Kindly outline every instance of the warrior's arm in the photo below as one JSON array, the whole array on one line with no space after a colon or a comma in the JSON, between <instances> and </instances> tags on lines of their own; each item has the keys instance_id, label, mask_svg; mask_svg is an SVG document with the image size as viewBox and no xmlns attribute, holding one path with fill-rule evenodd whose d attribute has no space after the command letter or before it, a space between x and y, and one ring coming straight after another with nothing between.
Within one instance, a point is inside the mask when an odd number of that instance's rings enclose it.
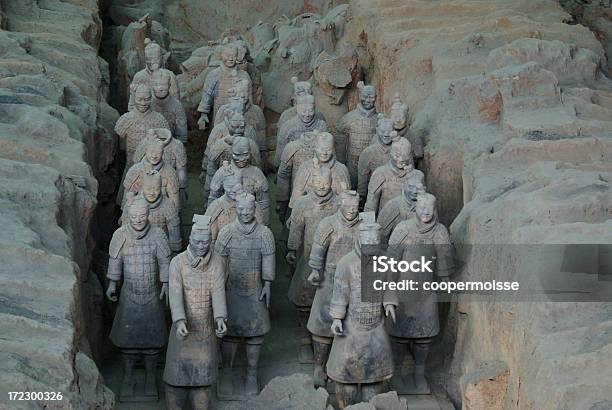
<instances>
[{"instance_id":1,"label":"warrior's arm","mask_svg":"<svg viewBox=\"0 0 612 410\"><path fill-rule=\"evenodd\" d=\"M197 109L197 111L201 112L203 115L207 115L211 110L215 96L217 92L219 82L218 81L218 76L215 71L211 71L207 76L202 90L202 95L200 103Z\"/></svg>"},{"instance_id":2,"label":"warrior's arm","mask_svg":"<svg viewBox=\"0 0 612 410\"><path fill-rule=\"evenodd\" d=\"M205 193L207 188L209 188L208 202L208 206L210 206L214 200L218 198L223 194L222 179L221 171L219 169L214 175L210 181L209 187L205 187Z\"/></svg>"},{"instance_id":3,"label":"warrior's arm","mask_svg":"<svg viewBox=\"0 0 612 410\"><path fill-rule=\"evenodd\" d=\"M366 202L364 206L364 212L377 212L379 207L382 190L382 185L377 181L371 179L368 185L367 196Z\"/></svg>"},{"instance_id":4,"label":"warrior's arm","mask_svg":"<svg viewBox=\"0 0 612 410\"><path fill-rule=\"evenodd\" d=\"M171 255L172 253L168 243L167 239L160 229L160 234L157 240L157 251L156 255L159 268L159 279L162 284L166 283L167 285L169 278L169 267L171 260Z\"/></svg>"},{"instance_id":5,"label":"warrior's arm","mask_svg":"<svg viewBox=\"0 0 612 410\"><path fill-rule=\"evenodd\" d=\"M281 158L280 164L278 168L277 177L277 201L285 202L289 202L289 195L291 191L291 185L293 166L292 156L289 156L286 149L285 149Z\"/></svg>"},{"instance_id":6,"label":"warrior's arm","mask_svg":"<svg viewBox=\"0 0 612 410\"><path fill-rule=\"evenodd\" d=\"M182 241L180 227L180 219L178 213L174 210L166 219L166 223L168 234L168 242L171 250L176 253L180 252L182 248Z\"/></svg>"},{"instance_id":7,"label":"warrior's arm","mask_svg":"<svg viewBox=\"0 0 612 410\"><path fill-rule=\"evenodd\" d=\"M267 282L272 282L275 278L275 244L273 235L271 231L267 228L264 229L265 233L262 237L262 279Z\"/></svg>"},{"instance_id":8,"label":"warrior's arm","mask_svg":"<svg viewBox=\"0 0 612 410\"><path fill-rule=\"evenodd\" d=\"M172 201L174 206L178 209L180 209L179 185L177 175L174 172L168 176L168 181L166 185L166 191L168 198Z\"/></svg>"},{"instance_id":9,"label":"warrior's arm","mask_svg":"<svg viewBox=\"0 0 612 410\"><path fill-rule=\"evenodd\" d=\"M182 143L176 143L175 159L176 161L176 171L180 189L185 189L187 186L187 160L186 149Z\"/></svg>"},{"instance_id":10,"label":"warrior's arm","mask_svg":"<svg viewBox=\"0 0 612 410\"><path fill-rule=\"evenodd\" d=\"M369 181L370 180L371 172L369 161L364 157L362 152L362 154L359 158L358 165L358 172L357 170L358 178L357 191L360 197L361 204L366 199Z\"/></svg>"},{"instance_id":11,"label":"warrior's arm","mask_svg":"<svg viewBox=\"0 0 612 410\"><path fill-rule=\"evenodd\" d=\"M259 189L256 192L256 200L260 210L262 218L262 224L268 227L269 223L269 208L270 204L269 193L269 189L267 181L262 172L262 178Z\"/></svg>"},{"instance_id":12,"label":"warrior's arm","mask_svg":"<svg viewBox=\"0 0 612 410\"><path fill-rule=\"evenodd\" d=\"M107 273L107 278L112 281L119 282L121 279L123 271L123 264L122 255L120 254L115 257L109 256L108 266Z\"/></svg>"},{"instance_id":13,"label":"warrior's arm","mask_svg":"<svg viewBox=\"0 0 612 410\"><path fill-rule=\"evenodd\" d=\"M330 244L333 231L329 223L325 223L319 223L315 233L313 243L309 257L309 266L313 269L323 273L327 254Z\"/></svg>"},{"instance_id":14,"label":"warrior's arm","mask_svg":"<svg viewBox=\"0 0 612 410\"><path fill-rule=\"evenodd\" d=\"M339 263L334 276L333 291L330 306L330 316L334 319L342 320L345 318L349 301L350 286L349 281L350 271L344 263Z\"/></svg>"},{"instance_id":15,"label":"warrior's arm","mask_svg":"<svg viewBox=\"0 0 612 410\"><path fill-rule=\"evenodd\" d=\"M453 244L451 243L448 231L443 225L439 224L436 229L438 230L435 246L436 252L436 275L440 278L448 278L453 274L455 269L454 248Z\"/></svg>"},{"instance_id":16,"label":"warrior's arm","mask_svg":"<svg viewBox=\"0 0 612 410\"><path fill-rule=\"evenodd\" d=\"M169 270L169 303L171 311L172 321L177 322L181 320L186 320L186 315L184 303L183 288L182 275L181 275L179 259L176 257L172 259Z\"/></svg>"},{"instance_id":17,"label":"warrior's arm","mask_svg":"<svg viewBox=\"0 0 612 410\"><path fill-rule=\"evenodd\" d=\"M177 79L173 72L171 75L170 73L170 85L169 94L175 97L180 101L180 92Z\"/></svg>"},{"instance_id":18,"label":"warrior's arm","mask_svg":"<svg viewBox=\"0 0 612 410\"><path fill-rule=\"evenodd\" d=\"M226 301L225 286L224 261L222 257L214 253L213 252L212 259L213 259L211 265L214 270L213 272L212 291L212 298L213 316L215 320L220 319L225 319L228 317Z\"/></svg>"},{"instance_id":19,"label":"warrior's arm","mask_svg":"<svg viewBox=\"0 0 612 410\"><path fill-rule=\"evenodd\" d=\"M304 233L305 222L303 216L303 206L298 206L294 209L290 218L289 233L287 243L287 249L290 251L297 251L302 244Z\"/></svg>"}]
</instances>

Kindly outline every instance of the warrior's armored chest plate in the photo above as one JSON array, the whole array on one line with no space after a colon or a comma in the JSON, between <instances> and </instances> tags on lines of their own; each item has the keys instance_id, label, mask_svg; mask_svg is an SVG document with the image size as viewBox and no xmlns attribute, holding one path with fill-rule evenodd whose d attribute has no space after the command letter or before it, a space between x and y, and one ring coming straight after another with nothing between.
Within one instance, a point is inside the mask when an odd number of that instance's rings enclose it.
<instances>
[{"instance_id":1,"label":"warrior's armored chest plate","mask_svg":"<svg viewBox=\"0 0 612 410\"><path fill-rule=\"evenodd\" d=\"M239 294L247 296L254 294L259 290L261 283L261 254L262 246L260 237L254 232L248 235L241 234L236 229L229 244L229 265L230 263L228 282L228 288Z\"/></svg>"},{"instance_id":2,"label":"warrior's armored chest plate","mask_svg":"<svg viewBox=\"0 0 612 410\"><path fill-rule=\"evenodd\" d=\"M210 318L212 314L212 290L211 276L200 270L189 266L188 268L183 270L182 280L184 301L188 321L193 331L199 331L210 332L211 328L210 323Z\"/></svg>"},{"instance_id":3,"label":"warrior's armored chest plate","mask_svg":"<svg viewBox=\"0 0 612 410\"><path fill-rule=\"evenodd\" d=\"M126 292L131 300L135 303L143 305L148 303L152 298L157 297L158 285L158 270L156 256L156 243L146 238L140 239L128 240L122 249L124 268L124 282L122 292Z\"/></svg>"}]
</instances>

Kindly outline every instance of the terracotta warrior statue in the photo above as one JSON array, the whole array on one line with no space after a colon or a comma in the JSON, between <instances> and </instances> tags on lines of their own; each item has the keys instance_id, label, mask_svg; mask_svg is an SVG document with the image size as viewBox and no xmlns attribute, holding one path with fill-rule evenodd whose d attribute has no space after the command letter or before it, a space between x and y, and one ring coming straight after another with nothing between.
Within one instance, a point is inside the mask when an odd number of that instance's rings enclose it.
<instances>
[{"instance_id":1,"label":"terracotta warrior statue","mask_svg":"<svg viewBox=\"0 0 612 410\"><path fill-rule=\"evenodd\" d=\"M411 295L410 302L401 301L397 310L397 320L393 323L388 323L388 330L394 342L394 361L398 367L394 383L400 391L412 394L430 394L430 389L425 376L425 365L432 339L440 332L437 297L435 292L422 290ZM397 225L389 240L389 252L397 260L411 261L424 257L429 261L433 260L435 274L422 272L414 273L409 272L401 274L401 279L424 281L433 281L436 277L440 280L447 280L454 270L454 263L452 246L446 227L438 222L435 197L427 192L418 195L415 213L416 217L403 221ZM412 379L407 384L402 383L400 371L405 352L411 350L415 365Z\"/></svg>"},{"instance_id":2,"label":"terracotta warrior statue","mask_svg":"<svg viewBox=\"0 0 612 410\"><path fill-rule=\"evenodd\" d=\"M160 113L155 112L151 109L152 97L151 89L148 84L136 84L134 87L134 110L128 112L122 115L118 120L115 126L115 131L120 139L122 147L124 147L126 154L126 169L129 169L136 161L134 161L134 153L138 144L141 140L145 139L147 131L154 128L164 128L169 129L168 123Z\"/></svg>"},{"instance_id":3,"label":"terracotta warrior statue","mask_svg":"<svg viewBox=\"0 0 612 410\"><path fill-rule=\"evenodd\" d=\"M207 173L205 189L209 185L212 178L224 161L230 161L232 154L232 148L234 141L238 138L244 137L245 124L243 115L238 111L233 111L226 117L230 125L229 132L231 134L214 142L208 153L207 166L206 174ZM256 142L251 139L247 139L250 147L250 152L254 165L261 166L260 150Z\"/></svg>"},{"instance_id":4,"label":"terracotta warrior statue","mask_svg":"<svg viewBox=\"0 0 612 410\"><path fill-rule=\"evenodd\" d=\"M217 142L231 136L237 135L246 137L256 143L257 138L255 130L252 125L248 124L242 112L242 108L237 103L230 103L223 106L225 107L223 121L215 125L208 138L202 162L202 169L203 175L206 175L208 164L208 160L211 150ZM259 150L255 158L260 158Z\"/></svg>"},{"instance_id":5,"label":"terracotta warrior statue","mask_svg":"<svg viewBox=\"0 0 612 410\"><path fill-rule=\"evenodd\" d=\"M239 80L245 80L250 82L250 78L246 72L237 67L237 60L238 50L235 44L231 43L226 38L221 53L222 64L213 70L207 75L202 91L202 98L197 110L202 114L198 122L199 128L203 130L209 122L208 116L211 111L213 112L212 124L219 108L229 102L230 95L229 90L234 87L235 83Z\"/></svg>"},{"instance_id":6,"label":"terracotta warrior statue","mask_svg":"<svg viewBox=\"0 0 612 410\"><path fill-rule=\"evenodd\" d=\"M178 97L170 94L171 82L171 77L168 70L158 70L153 73L150 83L153 93L152 107L153 111L160 113L166 120L174 137L182 143L186 143L188 135L187 121L184 109Z\"/></svg>"},{"instance_id":7,"label":"terracotta warrior statue","mask_svg":"<svg viewBox=\"0 0 612 410\"><path fill-rule=\"evenodd\" d=\"M324 120L315 118L315 104L313 95L304 95L296 98L296 117L289 120L278 131L274 164L277 168L279 166L282 153L286 145L290 142L299 139L301 135L307 132L318 131L327 131L327 126Z\"/></svg>"},{"instance_id":8,"label":"terracotta warrior statue","mask_svg":"<svg viewBox=\"0 0 612 410\"><path fill-rule=\"evenodd\" d=\"M259 146L262 159L266 159L267 151L266 122L263 111L259 106L252 103L251 96L251 82L243 80L238 80L230 91L230 96L228 104L221 106L215 118L215 127L223 121L229 111L239 110L244 116L246 126L252 127L255 132L255 140Z\"/></svg>"},{"instance_id":9,"label":"terracotta warrior statue","mask_svg":"<svg viewBox=\"0 0 612 410\"><path fill-rule=\"evenodd\" d=\"M152 170L144 174L142 184L142 192L137 194L132 192L133 198L128 197L126 202L128 210L132 201L144 198L149 206L148 220L151 225L161 228L168 239L168 243L171 250L174 254L178 254L182 249L182 242L180 226L180 219L178 210L172 202L167 197L162 194L162 180L161 176L157 170ZM122 224L129 224L128 212L122 213Z\"/></svg>"},{"instance_id":10,"label":"terracotta warrior statue","mask_svg":"<svg viewBox=\"0 0 612 410\"><path fill-rule=\"evenodd\" d=\"M258 208L261 213L261 222L265 225L269 225L269 186L266 178L262 171L251 163L252 156L250 143L248 139L243 137L236 137L233 142L232 147L232 157L230 162L223 165L215 174L211 179L210 188L210 193L208 199L208 205L212 204L212 202L223 194L223 180L229 173L238 174L242 182L242 187L245 192L255 196Z\"/></svg>"},{"instance_id":11,"label":"terracotta warrior statue","mask_svg":"<svg viewBox=\"0 0 612 410\"><path fill-rule=\"evenodd\" d=\"M158 171L161 177L162 183L162 193L169 198L175 207L180 210L179 189L179 183L176 171L169 165L164 162L163 157L164 146L162 142L158 140L154 140L147 146L145 158L140 162L134 165L127 171L123 185L125 192L141 192L143 183L144 176L153 170Z\"/></svg>"},{"instance_id":12,"label":"terracotta warrior statue","mask_svg":"<svg viewBox=\"0 0 612 410\"><path fill-rule=\"evenodd\" d=\"M370 179L367 192L367 199L364 207L364 211L373 211L377 216L382 208L392 199L401 194L406 178L413 173L423 174L414 168L414 161L410 142L406 139L400 138L391 144L390 155L389 161L385 164L375 169Z\"/></svg>"},{"instance_id":13,"label":"terracotta warrior statue","mask_svg":"<svg viewBox=\"0 0 612 410\"><path fill-rule=\"evenodd\" d=\"M225 273L222 258L213 252L211 245L210 218L202 215L194 215L192 228L187 249L172 259L169 271L169 296L172 319L172 327L170 332L163 379L166 385L166 402L168 410L180 410L185 408L188 401L193 409L209 409L211 387L216 384L218 367L217 356L217 337L223 337L227 331L227 313L225 287Z\"/></svg>"},{"instance_id":14,"label":"terracotta warrior statue","mask_svg":"<svg viewBox=\"0 0 612 410\"><path fill-rule=\"evenodd\" d=\"M308 81L298 81L297 77L290 78L294 88L294 93L292 99L292 106L284 111L277 122L277 129L280 130L286 122L296 117L297 115L296 103L298 98L304 95L312 95L312 84ZM325 119L319 111L315 110L315 119L325 121Z\"/></svg>"},{"instance_id":15,"label":"terracotta warrior statue","mask_svg":"<svg viewBox=\"0 0 612 410\"><path fill-rule=\"evenodd\" d=\"M374 395L382 393L384 381L391 378L393 374L393 363L390 339L385 328L385 315L395 322L395 311L397 304L397 295L389 292L376 292L371 300L362 301L361 287L362 283L362 257L369 258L377 254L377 248L380 243L380 226L374 222L374 213L362 213L358 236L353 249L341 258L337 265L335 275L329 313L333 320L331 327L334 338L327 365L327 376L336 382L336 395L340 410L356 402L369 401ZM358 387L361 383L361 398L358 397Z\"/></svg>"},{"instance_id":16,"label":"terracotta warrior statue","mask_svg":"<svg viewBox=\"0 0 612 410\"><path fill-rule=\"evenodd\" d=\"M246 395L255 395L259 393L257 370L260 353L264 337L270 330L269 308L271 297L271 283L275 278L275 243L271 230L255 221L256 204L254 195L241 192L236 199L237 217L235 221L223 227L219 233L215 246L216 252L227 260L227 281L226 292L228 311L228 333L222 344L223 368L220 389L221 394L228 395L233 394L232 373L233 362L238 344L244 339L246 346L247 365L245 391Z\"/></svg>"},{"instance_id":17,"label":"terracotta warrior statue","mask_svg":"<svg viewBox=\"0 0 612 410\"><path fill-rule=\"evenodd\" d=\"M339 152L339 160L347 165L351 178L352 187L357 187L358 173L358 164L360 155L372 140L376 132L378 118L375 106L376 100L376 91L374 86L370 85L365 85L361 81L357 84L359 91L359 103L357 107L343 116L340 121L337 127L338 134L337 147L346 147L346 157L342 157L343 153Z\"/></svg>"},{"instance_id":18,"label":"terracotta warrior statue","mask_svg":"<svg viewBox=\"0 0 612 410\"><path fill-rule=\"evenodd\" d=\"M383 117L380 113L376 133L375 140L362 152L358 162L358 181L357 190L360 196L363 205L367 196L368 186L372 173L379 167L387 163L390 159L391 143L398 139L397 134L393 129L393 125L391 120Z\"/></svg>"},{"instance_id":19,"label":"terracotta warrior statue","mask_svg":"<svg viewBox=\"0 0 612 410\"><path fill-rule=\"evenodd\" d=\"M401 194L390 200L387 204L382 207L378 215L377 221L381 226L381 239L383 244L387 244L390 236L394 229L401 222L410 219L414 216L416 205L417 195L425 192L424 174L420 173L412 172L405 179Z\"/></svg>"},{"instance_id":20,"label":"terracotta warrior statue","mask_svg":"<svg viewBox=\"0 0 612 410\"><path fill-rule=\"evenodd\" d=\"M131 111L136 107L135 94L136 88L135 86L139 84L145 84L152 88L152 75L158 71L164 71L169 78L170 84L169 94L178 99L180 98L178 82L174 73L164 68L164 62L169 56L169 54L162 57L162 50L161 46L148 38L144 40L146 45L144 50L145 56L145 68L139 71L135 74L130 87L130 96L128 106L128 110Z\"/></svg>"},{"instance_id":21,"label":"terracotta warrior statue","mask_svg":"<svg viewBox=\"0 0 612 410\"><path fill-rule=\"evenodd\" d=\"M163 161L176 171L180 193L181 201L181 205L186 204L187 170L187 156L185 147L182 142L172 137L172 133L170 130L161 128L147 130L146 138L139 143L135 151L134 156L135 162L139 162L145 159L147 146L153 142L158 141L163 144Z\"/></svg>"},{"instance_id":22,"label":"terracotta warrior statue","mask_svg":"<svg viewBox=\"0 0 612 410\"><path fill-rule=\"evenodd\" d=\"M293 208L295 201L301 196L307 194L307 188L310 184L310 180L315 170L321 167L327 168L331 171L332 177L332 191L337 195L350 188L350 178L347 167L343 164L336 160L334 142L333 136L329 133L324 132L316 134L317 138L314 149L314 156L302 163L296 171L294 171L295 176L289 203L289 207Z\"/></svg>"},{"instance_id":23,"label":"terracotta warrior statue","mask_svg":"<svg viewBox=\"0 0 612 410\"><path fill-rule=\"evenodd\" d=\"M318 131L303 133L299 139L290 142L284 147L277 173L277 201L276 210L281 222L285 222L287 210L293 188L293 184L297 175L297 171L302 163L313 157L317 138L318 138Z\"/></svg>"},{"instance_id":24,"label":"terracotta warrior statue","mask_svg":"<svg viewBox=\"0 0 612 410\"><path fill-rule=\"evenodd\" d=\"M411 143L415 162L421 161L423 159L424 151L424 144L420 135L417 135L410 131L409 114L408 106L402 102L398 94L396 94L395 98L390 108L390 118L392 119L394 128L398 134L399 137L408 139Z\"/></svg>"},{"instance_id":25,"label":"terracotta warrior statue","mask_svg":"<svg viewBox=\"0 0 612 410\"><path fill-rule=\"evenodd\" d=\"M156 366L159 353L168 341L164 311L164 303L168 298L168 271L171 253L164 231L148 222L148 203L141 198L132 202L127 211L129 223L123 225L114 232L109 248L109 259L107 277L109 281L106 296L111 302L117 302L117 284L123 279L119 302L110 334L111 342L120 349L124 362L124 373L119 397L121 401L158 401L158 391L156 381ZM144 397L139 397L135 393L134 365L139 356L144 356L145 373Z\"/></svg>"},{"instance_id":26,"label":"terracotta warrior statue","mask_svg":"<svg viewBox=\"0 0 612 410\"><path fill-rule=\"evenodd\" d=\"M287 247L288 251L286 257L288 263L296 267L289 287L288 296L290 300L297 308L299 324L302 331L302 337L299 355L301 363L312 363L312 343L310 335L307 329L307 324L316 289L308 281L309 273L308 262L315 233L318 224L322 219L335 213L340 205L331 188L331 173L329 169L323 167L318 169L312 177L308 195L298 198L288 222L289 232Z\"/></svg>"},{"instance_id":27,"label":"terracotta warrior statue","mask_svg":"<svg viewBox=\"0 0 612 410\"><path fill-rule=\"evenodd\" d=\"M307 326L308 330L312 336L314 351L314 374L313 378L315 387L326 387L327 375L325 369L333 339L331 329L332 319L329 313L336 267L340 258L351 251L357 238L360 219L358 209L359 197L356 191L344 191L340 196L341 204L338 212L321 220L315 232L309 260L309 266L312 270L308 278L310 284L317 287Z\"/></svg>"}]
</instances>

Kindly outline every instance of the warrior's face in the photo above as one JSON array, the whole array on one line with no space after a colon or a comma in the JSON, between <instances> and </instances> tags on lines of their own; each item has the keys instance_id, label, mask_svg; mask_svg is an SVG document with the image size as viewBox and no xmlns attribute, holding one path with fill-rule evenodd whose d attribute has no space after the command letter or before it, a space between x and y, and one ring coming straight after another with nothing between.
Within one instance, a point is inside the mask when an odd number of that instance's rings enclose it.
<instances>
[{"instance_id":1,"label":"warrior's face","mask_svg":"<svg viewBox=\"0 0 612 410\"><path fill-rule=\"evenodd\" d=\"M226 68L232 68L236 65L238 52L237 48L232 46L227 46L223 48L221 56L223 63Z\"/></svg>"},{"instance_id":2,"label":"warrior's face","mask_svg":"<svg viewBox=\"0 0 612 410\"><path fill-rule=\"evenodd\" d=\"M134 230L138 231L142 231L147 227L148 223L148 208L140 206L133 206L129 208L129 219L130 225Z\"/></svg>"},{"instance_id":3,"label":"warrior's face","mask_svg":"<svg viewBox=\"0 0 612 410\"><path fill-rule=\"evenodd\" d=\"M145 53L145 61L146 69L150 72L154 72L158 70L161 66L161 49L156 48L156 49L149 51Z\"/></svg>"},{"instance_id":4,"label":"warrior's face","mask_svg":"<svg viewBox=\"0 0 612 410\"><path fill-rule=\"evenodd\" d=\"M153 92L156 98L158 99L162 99L166 98L169 94L170 87L170 83L169 80L163 78L159 78L152 81L152 86Z\"/></svg>"},{"instance_id":5,"label":"warrior's face","mask_svg":"<svg viewBox=\"0 0 612 410\"><path fill-rule=\"evenodd\" d=\"M255 214L256 206L254 201L243 200L237 202L236 210L237 214L237 218L241 224L248 224L252 222L255 218Z\"/></svg>"},{"instance_id":6,"label":"warrior's face","mask_svg":"<svg viewBox=\"0 0 612 410\"><path fill-rule=\"evenodd\" d=\"M302 103L301 103L296 106L296 110L299 117L304 124L308 124L313 120L315 112L315 109L314 104Z\"/></svg>"},{"instance_id":7,"label":"warrior's face","mask_svg":"<svg viewBox=\"0 0 612 410\"><path fill-rule=\"evenodd\" d=\"M295 85L294 90L294 97L298 97L306 95L310 95L312 94L311 87L310 83L306 82L300 82Z\"/></svg>"},{"instance_id":8,"label":"warrior's face","mask_svg":"<svg viewBox=\"0 0 612 410\"><path fill-rule=\"evenodd\" d=\"M149 90L138 90L134 96L134 105L137 111L141 113L145 113L150 110L151 102L151 98L152 100L151 94Z\"/></svg>"},{"instance_id":9,"label":"warrior's face","mask_svg":"<svg viewBox=\"0 0 612 410\"><path fill-rule=\"evenodd\" d=\"M406 127L407 121L407 117L406 112L400 109L392 109L390 115L392 122L393 120L393 125L394 129L399 130L400 130Z\"/></svg>"},{"instance_id":10,"label":"warrior's face","mask_svg":"<svg viewBox=\"0 0 612 410\"><path fill-rule=\"evenodd\" d=\"M359 212L358 207L359 203L359 199L357 195L349 197L343 197L342 200L340 210L345 219L351 221L358 217Z\"/></svg>"},{"instance_id":11,"label":"warrior's face","mask_svg":"<svg viewBox=\"0 0 612 410\"><path fill-rule=\"evenodd\" d=\"M364 109L369 110L374 108L376 100L376 93L374 87L370 86L364 86L360 92L359 97L360 103Z\"/></svg>"},{"instance_id":12,"label":"warrior's face","mask_svg":"<svg viewBox=\"0 0 612 410\"><path fill-rule=\"evenodd\" d=\"M396 144L393 144L390 151L390 159L393 166L397 169L401 170L406 168L410 163L411 152L403 147Z\"/></svg>"},{"instance_id":13,"label":"warrior's face","mask_svg":"<svg viewBox=\"0 0 612 410\"><path fill-rule=\"evenodd\" d=\"M198 229L193 229L191 233L189 243L192 251L196 256L201 257L205 256L208 252L210 248L210 235L208 230Z\"/></svg>"},{"instance_id":14,"label":"warrior's face","mask_svg":"<svg viewBox=\"0 0 612 410\"><path fill-rule=\"evenodd\" d=\"M236 113L229 117L228 126L231 135L244 135L245 129L246 124L243 116Z\"/></svg>"},{"instance_id":15,"label":"warrior's face","mask_svg":"<svg viewBox=\"0 0 612 410\"><path fill-rule=\"evenodd\" d=\"M143 185L143 195L149 203L153 203L157 201L161 194L161 185L160 180L153 180L149 181L145 181Z\"/></svg>"},{"instance_id":16,"label":"warrior's face","mask_svg":"<svg viewBox=\"0 0 612 410\"><path fill-rule=\"evenodd\" d=\"M435 214L435 205L430 201L421 201L417 200L416 209L415 211L417 216L421 221L425 223L430 222L433 218Z\"/></svg>"},{"instance_id":17,"label":"warrior's face","mask_svg":"<svg viewBox=\"0 0 612 410\"><path fill-rule=\"evenodd\" d=\"M243 192L242 186L239 180L237 179L232 179L230 180L226 182L228 183L224 183L224 190L226 195L227 195L230 200L234 201L236 200L238 195Z\"/></svg>"},{"instance_id":18,"label":"warrior's face","mask_svg":"<svg viewBox=\"0 0 612 410\"><path fill-rule=\"evenodd\" d=\"M334 151L334 145L333 138L329 138L327 139L319 139L315 147L315 154L318 160L323 163L327 163L332 159Z\"/></svg>"},{"instance_id":19,"label":"warrior's face","mask_svg":"<svg viewBox=\"0 0 612 410\"><path fill-rule=\"evenodd\" d=\"M384 123L379 125L377 131L378 137L382 145L389 145L397 138L397 133L393 129L392 123L389 121L385 121Z\"/></svg>"},{"instance_id":20,"label":"warrior's face","mask_svg":"<svg viewBox=\"0 0 612 410\"><path fill-rule=\"evenodd\" d=\"M315 194L320 197L324 197L328 195L331 190L331 179L329 175L315 175L312 180L312 189Z\"/></svg>"},{"instance_id":21,"label":"warrior's face","mask_svg":"<svg viewBox=\"0 0 612 410\"><path fill-rule=\"evenodd\" d=\"M146 156L149 163L153 165L157 165L161 162L163 155L163 147L161 147L161 145L156 144L149 147L146 152Z\"/></svg>"},{"instance_id":22,"label":"warrior's face","mask_svg":"<svg viewBox=\"0 0 612 410\"><path fill-rule=\"evenodd\" d=\"M405 197L412 202L416 202L417 200L418 195L425 192L425 190L423 184L419 181L411 181L406 183L404 190L405 194Z\"/></svg>"}]
</instances>

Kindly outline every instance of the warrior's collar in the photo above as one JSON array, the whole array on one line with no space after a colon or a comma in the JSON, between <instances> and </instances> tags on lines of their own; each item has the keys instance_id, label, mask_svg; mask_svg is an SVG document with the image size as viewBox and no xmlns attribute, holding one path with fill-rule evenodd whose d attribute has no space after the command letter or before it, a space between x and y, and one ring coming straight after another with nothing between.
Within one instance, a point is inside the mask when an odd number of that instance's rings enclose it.
<instances>
[{"instance_id":1,"label":"warrior's collar","mask_svg":"<svg viewBox=\"0 0 612 410\"><path fill-rule=\"evenodd\" d=\"M135 230L132 226L128 224L127 230L129 235L132 239L137 240L144 238L148 233L150 229L151 225L149 222L146 227L141 231L139 231Z\"/></svg>"},{"instance_id":2,"label":"warrior's collar","mask_svg":"<svg viewBox=\"0 0 612 410\"><path fill-rule=\"evenodd\" d=\"M408 173L413 171L414 167L410 164L405 167L401 169L396 168L390 161L389 163L389 167L395 176L402 178L406 176Z\"/></svg>"},{"instance_id":3,"label":"warrior's collar","mask_svg":"<svg viewBox=\"0 0 612 410\"><path fill-rule=\"evenodd\" d=\"M159 171L161 170L164 164L163 165L163 160L159 160L161 161L157 164L155 165L152 164L148 161L145 162L145 170L148 171L154 170Z\"/></svg>"},{"instance_id":4,"label":"warrior's collar","mask_svg":"<svg viewBox=\"0 0 612 410\"><path fill-rule=\"evenodd\" d=\"M374 107L371 109L365 109L360 102L358 105L358 111L360 114L361 115L365 117L370 117L374 115L376 115L376 108Z\"/></svg>"},{"instance_id":5,"label":"warrior's collar","mask_svg":"<svg viewBox=\"0 0 612 410\"><path fill-rule=\"evenodd\" d=\"M437 213L436 211L433 217L429 222L425 223L421 221L417 216L416 221L416 223L417 229L420 234L425 234L431 232L436 226L438 222L438 218Z\"/></svg>"},{"instance_id":6,"label":"warrior's collar","mask_svg":"<svg viewBox=\"0 0 612 410\"><path fill-rule=\"evenodd\" d=\"M316 116L313 116L313 117L309 123L302 123L304 127L305 131L313 131L317 122L317 120Z\"/></svg>"},{"instance_id":7,"label":"warrior's collar","mask_svg":"<svg viewBox=\"0 0 612 410\"><path fill-rule=\"evenodd\" d=\"M162 201L162 194L161 192L157 199L153 202L152 203L147 201L149 205L149 210L157 209L160 205Z\"/></svg>"},{"instance_id":8,"label":"warrior's collar","mask_svg":"<svg viewBox=\"0 0 612 410\"><path fill-rule=\"evenodd\" d=\"M237 230L238 228L239 232L245 235L249 235L249 234L253 233L257 225L256 219L253 220L253 221L247 224L243 224L239 220L237 224Z\"/></svg>"},{"instance_id":9,"label":"warrior's collar","mask_svg":"<svg viewBox=\"0 0 612 410\"><path fill-rule=\"evenodd\" d=\"M201 268L206 266L210 260L212 254L212 250L209 250L203 257L197 256L192 253L191 246L188 245L186 255L187 253L187 258L189 263L192 268Z\"/></svg>"},{"instance_id":10,"label":"warrior's collar","mask_svg":"<svg viewBox=\"0 0 612 410\"><path fill-rule=\"evenodd\" d=\"M311 194L313 201L317 206L321 206L325 205L330 202L333 196L333 193L331 189L324 197L321 197L317 195L313 192Z\"/></svg>"},{"instance_id":11,"label":"warrior's collar","mask_svg":"<svg viewBox=\"0 0 612 410\"><path fill-rule=\"evenodd\" d=\"M344 215L343 215L341 211L338 211L340 221L341 221L344 226L350 228L356 225L359 221L359 216L357 216L351 220L346 219Z\"/></svg>"},{"instance_id":12,"label":"warrior's collar","mask_svg":"<svg viewBox=\"0 0 612 410\"><path fill-rule=\"evenodd\" d=\"M320 162L316 156L313 159L313 166L316 167L324 166L331 170L335 165L336 163L335 155L334 157L333 154L329 161L325 162Z\"/></svg>"}]
</instances>

